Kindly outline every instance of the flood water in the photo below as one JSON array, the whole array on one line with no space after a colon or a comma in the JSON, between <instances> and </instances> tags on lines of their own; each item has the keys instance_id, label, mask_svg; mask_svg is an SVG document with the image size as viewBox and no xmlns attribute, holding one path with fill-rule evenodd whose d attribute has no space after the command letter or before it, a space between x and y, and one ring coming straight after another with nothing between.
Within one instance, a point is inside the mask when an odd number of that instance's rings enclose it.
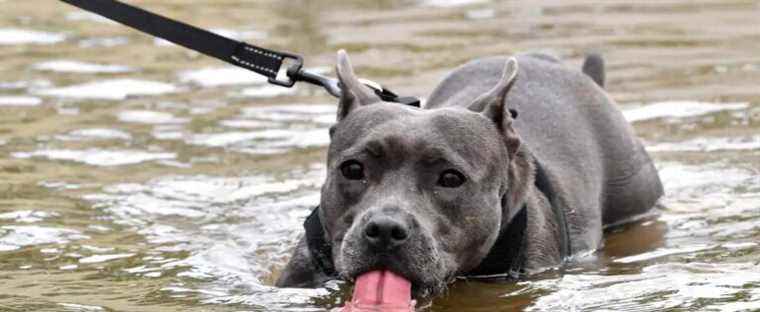
<instances>
[{"instance_id":1,"label":"flood water","mask_svg":"<svg viewBox=\"0 0 760 312\"><path fill-rule=\"evenodd\" d=\"M278 289L271 286L302 230L301 223L319 199L329 127L334 120L336 101L318 89L302 85L290 90L270 86L257 76L90 15L53 0L0 0L0 311L326 311L345 300L351 288L337 281L319 289ZM467 0L293 1L143 0L135 4L255 44L305 54L308 67L331 74L336 49L347 48L361 76L382 82L398 93L425 97L448 70L476 57L538 50L556 55L578 68L585 52L600 51L608 61L608 89L655 159L667 192L657 217L608 232L604 250L577 258L562 272L551 271L516 283L459 282L428 306L427 311L760 311L760 44L760 1L719 0L611 1L564 0L510 1Z\"/></svg>"}]
</instances>

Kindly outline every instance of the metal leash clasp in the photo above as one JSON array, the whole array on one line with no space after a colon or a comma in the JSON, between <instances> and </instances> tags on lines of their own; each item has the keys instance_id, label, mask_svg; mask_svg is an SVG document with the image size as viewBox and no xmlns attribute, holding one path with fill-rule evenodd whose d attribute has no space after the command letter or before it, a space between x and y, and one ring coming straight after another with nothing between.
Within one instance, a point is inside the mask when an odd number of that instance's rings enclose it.
<instances>
[{"instance_id":1,"label":"metal leash clasp","mask_svg":"<svg viewBox=\"0 0 760 312\"><path fill-rule=\"evenodd\" d=\"M289 88L293 86L299 80L297 74L293 74L301 71L304 63L303 58L299 55L297 55L285 52L277 52L283 56L282 65L288 66L285 71L280 70L276 77L271 77L267 79L269 83ZM287 65L285 61L292 60L295 62L291 65Z\"/></svg>"},{"instance_id":2,"label":"metal leash clasp","mask_svg":"<svg viewBox=\"0 0 760 312\"><path fill-rule=\"evenodd\" d=\"M301 66L297 67L294 66L288 69L288 75L293 82L302 81L315 85L323 87L327 92L335 97L340 98L341 96L341 91L338 79L332 78L305 70ZM420 100L414 97L401 97L376 82L365 79L359 79L361 83L365 85L371 89L384 101L394 102L416 107L420 107Z\"/></svg>"},{"instance_id":3,"label":"metal leash clasp","mask_svg":"<svg viewBox=\"0 0 760 312\"><path fill-rule=\"evenodd\" d=\"M302 68L296 68L292 67L288 70L288 74L290 78L296 81L302 81L318 86L322 87L331 95L338 98L341 96L341 91L337 79L330 78L307 70Z\"/></svg>"}]
</instances>

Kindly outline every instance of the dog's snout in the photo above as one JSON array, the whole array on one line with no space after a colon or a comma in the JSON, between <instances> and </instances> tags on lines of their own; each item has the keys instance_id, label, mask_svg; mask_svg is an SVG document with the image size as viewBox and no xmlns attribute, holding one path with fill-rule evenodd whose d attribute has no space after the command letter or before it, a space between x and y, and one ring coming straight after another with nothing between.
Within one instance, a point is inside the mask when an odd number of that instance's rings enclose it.
<instances>
[{"instance_id":1,"label":"dog's snout","mask_svg":"<svg viewBox=\"0 0 760 312\"><path fill-rule=\"evenodd\" d=\"M367 241L372 247L383 250L389 250L398 247L406 242L410 235L410 228L407 223L402 220L385 215L380 215L371 218L366 224L364 228L364 236Z\"/></svg>"}]
</instances>

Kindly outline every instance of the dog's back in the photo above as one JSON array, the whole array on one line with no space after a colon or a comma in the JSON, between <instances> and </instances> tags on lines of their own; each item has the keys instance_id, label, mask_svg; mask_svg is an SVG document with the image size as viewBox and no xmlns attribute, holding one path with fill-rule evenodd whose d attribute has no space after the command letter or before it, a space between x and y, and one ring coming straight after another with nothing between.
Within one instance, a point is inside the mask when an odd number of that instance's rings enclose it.
<instances>
[{"instance_id":1,"label":"dog's back","mask_svg":"<svg viewBox=\"0 0 760 312\"><path fill-rule=\"evenodd\" d=\"M594 56L586 61L583 72L569 68L548 55L519 55L519 71L515 84L506 97L506 106L519 112L514 125L525 147L547 173L556 196L560 201L567 216L574 251L591 250L600 246L602 229L606 225L620 223L647 212L662 194L662 187L653 163L620 111L602 88L605 79L602 58ZM463 108L495 85L503 70L506 58L495 57L473 61L458 68L443 81L430 96L426 108L431 109L456 106Z\"/></svg>"}]
</instances>

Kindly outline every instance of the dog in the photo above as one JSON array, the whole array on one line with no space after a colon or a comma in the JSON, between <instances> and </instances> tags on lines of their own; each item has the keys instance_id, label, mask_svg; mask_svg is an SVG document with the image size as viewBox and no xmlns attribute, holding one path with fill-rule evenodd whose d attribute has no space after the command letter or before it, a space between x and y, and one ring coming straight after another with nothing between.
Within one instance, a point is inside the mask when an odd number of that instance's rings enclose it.
<instances>
[{"instance_id":1,"label":"dog","mask_svg":"<svg viewBox=\"0 0 760 312\"><path fill-rule=\"evenodd\" d=\"M326 179L322 187L320 205L306 221L306 235L298 242L293 256L276 283L279 287L314 287L333 277L349 281L370 270L387 269L406 277L412 284L415 297L440 295L457 276L518 276L561 266L570 256L592 252L602 247L604 228L648 213L663 193L661 182L651 159L614 102L604 90L604 60L598 55L587 56L582 71L571 69L552 56L541 54L523 54L511 57L495 57L473 60L450 73L430 95L424 108L384 102L357 78L345 51L339 51L336 69L342 93L337 114L337 122L330 130Z\"/></svg>"}]
</instances>

